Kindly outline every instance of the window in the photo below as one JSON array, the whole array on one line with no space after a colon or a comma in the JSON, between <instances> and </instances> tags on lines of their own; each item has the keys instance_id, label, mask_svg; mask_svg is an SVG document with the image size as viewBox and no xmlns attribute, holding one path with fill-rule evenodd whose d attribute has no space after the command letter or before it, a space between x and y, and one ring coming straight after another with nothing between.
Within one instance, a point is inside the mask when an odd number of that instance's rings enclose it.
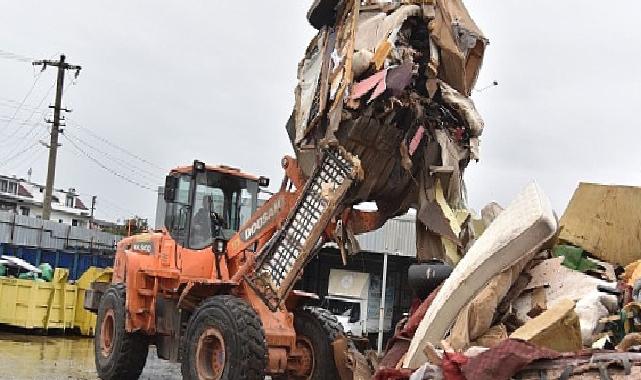
<instances>
[{"instance_id":1,"label":"window","mask_svg":"<svg viewBox=\"0 0 641 380\"><path fill-rule=\"evenodd\" d=\"M6 180L0 180L0 192L7 192L8 190L8 181Z\"/></svg>"},{"instance_id":2,"label":"window","mask_svg":"<svg viewBox=\"0 0 641 380\"><path fill-rule=\"evenodd\" d=\"M185 239L187 231L187 221L190 208L189 204L190 182L190 175L181 175L179 178L175 202L166 203L165 226L171 235L177 243L184 246L186 243Z\"/></svg>"},{"instance_id":3,"label":"window","mask_svg":"<svg viewBox=\"0 0 641 380\"><path fill-rule=\"evenodd\" d=\"M60 223L64 223L63 220L64 219L59 219L58 222Z\"/></svg>"},{"instance_id":4,"label":"window","mask_svg":"<svg viewBox=\"0 0 641 380\"><path fill-rule=\"evenodd\" d=\"M8 192L12 194L16 194L17 192L17 183L13 182L9 182L8 185Z\"/></svg>"},{"instance_id":5,"label":"window","mask_svg":"<svg viewBox=\"0 0 641 380\"><path fill-rule=\"evenodd\" d=\"M74 196L70 194L69 193L66 197L65 202L65 206L71 208L75 207L74 206Z\"/></svg>"},{"instance_id":6,"label":"window","mask_svg":"<svg viewBox=\"0 0 641 380\"><path fill-rule=\"evenodd\" d=\"M78 220L76 219L72 219L72 226L78 226L79 224Z\"/></svg>"},{"instance_id":7,"label":"window","mask_svg":"<svg viewBox=\"0 0 641 380\"><path fill-rule=\"evenodd\" d=\"M204 172L198 174L196 180L196 187L193 202L193 209L190 233L190 248L197 249L202 249L211 244L214 238L219 237L229 239L239 228L243 214L252 214L256 200L252 194L257 194L257 186L256 182L233 176L225 175L215 172ZM212 231L212 217L219 220L220 231ZM244 208L252 210L247 213ZM213 237L212 234L221 234ZM245 197L248 202L243 202Z\"/></svg>"},{"instance_id":8,"label":"window","mask_svg":"<svg viewBox=\"0 0 641 380\"><path fill-rule=\"evenodd\" d=\"M30 210L29 208L25 207L21 207L21 214L24 216L29 216Z\"/></svg>"}]
</instances>

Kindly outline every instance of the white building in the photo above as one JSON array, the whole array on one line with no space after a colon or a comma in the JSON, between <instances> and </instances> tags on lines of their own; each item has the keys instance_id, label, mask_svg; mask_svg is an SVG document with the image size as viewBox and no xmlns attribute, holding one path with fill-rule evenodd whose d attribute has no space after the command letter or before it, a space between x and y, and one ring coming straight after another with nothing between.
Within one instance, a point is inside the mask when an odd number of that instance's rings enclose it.
<instances>
[{"instance_id":1,"label":"white building","mask_svg":"<svg viewBox=\"0 0 641 380\"><path fill-rule=\"evenodd\" d=\"M21 215L38 218L42 218L43 205L45 186L38 184L19 178L0 175L0 211L7 211L14 212ZM90 211L72 187L68 190L54 189L52 196L52 208L50 220L75 226L88 228L91 215Z\"/></svg>"}]
</instances>

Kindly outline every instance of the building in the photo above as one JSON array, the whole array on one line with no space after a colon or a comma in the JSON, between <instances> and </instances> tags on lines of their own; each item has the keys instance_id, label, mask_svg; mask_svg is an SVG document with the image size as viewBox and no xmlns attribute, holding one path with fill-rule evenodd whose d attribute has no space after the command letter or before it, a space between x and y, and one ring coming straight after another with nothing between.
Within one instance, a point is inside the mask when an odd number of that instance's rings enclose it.
<instances>
[{"instance_id":1,"label":"building","mask_svg":"<svg viewBox=\"0 0 641 380\"><path fill-rule=\"evenodd\" d=\"M7 211L26 216L37 218L42 218L44 196L45 186L24 179L0 175L0 211ZM89 227L91 212L72 187L68 190L54 189L52 196L52 208L50 220L79 227Z\"/></svg>"},{"instance_id":2,"label":"building","mask_svg":"<svg viewBox=\"0 0 641 380\"><path fill-rule=\"evenodd\" d=\"M372 346L376 347L376 342L378 330L378 323L382 294L381 289L384 276L386 285L384 323L383 323L385 342L393 333L394 326L409 310L413 298L413 294L408 285L407 279L409 266L416 262L415 223L415 215L407 214L387 221L383 227L377 230L357 236L361 252L354 256L348 257L347 265L343 265L341 256L335 244L331 243L322 248L317 256L309 262L303 273L301 280L296 284L296 288L317 294L321 300L321 306L327 307L326 299L330 285L330 275L332 271L337 269L368 274L370 278L366 312L368 323L368 332Z\"/></svg>"}]
</instances>

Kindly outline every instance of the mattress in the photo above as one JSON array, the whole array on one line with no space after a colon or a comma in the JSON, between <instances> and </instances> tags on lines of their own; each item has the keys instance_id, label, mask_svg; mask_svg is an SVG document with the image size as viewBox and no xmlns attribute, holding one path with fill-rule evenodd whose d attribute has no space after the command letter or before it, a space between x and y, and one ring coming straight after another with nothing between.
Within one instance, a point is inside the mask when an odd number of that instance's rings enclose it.
<instances>
[{"instance_id":1,"label":"mattress","mask_svg":"<svg viewBox=\"0 0 641 380\"><path fill-rule=\"evenodd\" d=\"M536 183L530 183L491 224L468 251L445 282L424 317L417 330L403 363L404 368L418 368L428 360L422 351L428 342L437 346L446 335L461 309L469 303L473 298L493 277L522 259L531 258L556 232L558 224L548 199Z\"/></svg>"}]
</instances>

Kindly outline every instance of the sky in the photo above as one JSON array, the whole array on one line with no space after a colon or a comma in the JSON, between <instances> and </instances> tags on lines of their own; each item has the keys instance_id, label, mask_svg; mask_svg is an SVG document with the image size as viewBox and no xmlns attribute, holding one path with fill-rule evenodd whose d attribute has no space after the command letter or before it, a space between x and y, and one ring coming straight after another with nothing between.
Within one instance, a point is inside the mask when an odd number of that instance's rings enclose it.
<instances>
[{"instance_id":1,"label":"sky","mask_svg":"<svg viewBox=\"0 0 641 380\"><path fill-rule=\"evenodd\" d=\"M96 217L111 220L137 215L154 220L157 196L152 189L161 184L170 168L191 163L195 159L238 167L247 172L271 177L274 190L282 177L280 158L293 153L284 127L294 103L297 66L314 31L304 18L310 1L293 0L240 2L228 0L179 2L163 0L113 1L70 0L58 2L0 0L0 173L26 178L29 167L35 182L46 182L46 148L37 142L49 138L43 119L54 95L55 69L49 68L40 74L27 60L32 59L55 59L64 52L69 63L83 66L77 80L68 72L63 104L69 109L59 152L55 188L74 188L88 201L92 195L98 195ZM615 8L593 0L469 0L464 3L490 41L476 88L483 89L496 80L500 85L474 92L473 98L487 125L481 138L481 162L471 163L465 175L470 206L478 210L491 200L506 205L526 183L536 179L550 198L555 209L561 214L579 181L636 185L641 183L640 129L637 113L641 103L641 44L633 16L641 12L640 1L620 0Z\"/></svg>"}]
</instances>

